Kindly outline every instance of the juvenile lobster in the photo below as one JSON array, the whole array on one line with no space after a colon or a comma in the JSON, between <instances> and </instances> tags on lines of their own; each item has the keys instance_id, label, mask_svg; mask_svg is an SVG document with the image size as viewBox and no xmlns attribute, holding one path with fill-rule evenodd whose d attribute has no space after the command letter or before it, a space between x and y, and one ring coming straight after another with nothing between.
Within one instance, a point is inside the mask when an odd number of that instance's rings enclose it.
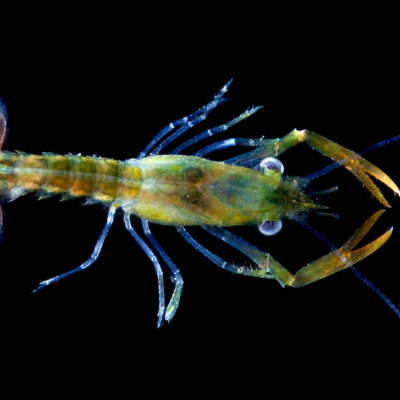
<instances>
[{"instance_id":1,"label":"juvenile lobster","mask_svg":"<svg viewBox=\"0 0 400 400\"><path fill-rule=\"evenodd\" d=\"M310 130L293 130L281 139L229 139L213 143L190 155L180 155L182 151L201 140L224 131L258 111L261 107L251 108L229 122L204 131L176 147L173 151L165 155L158 154L186 131L205 120L209 113L225 100L224 96L231 82L230 80L210 102L190 115L170 123L153 139L137 158L121 161L108 158L49 154L34 155L18 152L0 151L0 195L3 200L12 200L33 190L40 198L55 194L87 198L89 202L105 204L108 208L107 222L89 259L76 268L41 282L34 292L90 266L97 259L118 208L123 210L125 227L153 263L157 275L159 295L158 326L172 319L179 305L183 284L183 280L179 270L151 232L149 222L174 226L186 241L221 268L237 274L277 280L282 286L301 287L352 266L378 250L391 236L392 228L362 248L355 249L384 211L376 212L340 247L305 266L293 274L269 254L224 228L231 226L244 225L257 225L262 234L271 235L280 230L282 218L295 219L304 214L325 209L306 189L310 181L306 178L283 176L283 165L276 157L297 144L304 143L349 170L386 208L389 204L370 176L381 182L399 195L399 189L389 176L359 155ZM186 230L184 226L198 226L242 252L257 265L253 268L240 267L225 261L195 241ZM254 148L224 162L212 161L203 157L212 152L235 146ZM159 258L164 261L174 285L173 293L167 307L165 301L163 274ZM4 105L0 111L0 150L6 134L6 113ZM131 223L131 214L140 218L147 242L136 232ZM383 294L378 293L397 314L398 311Z\"/></svg>"}]
</instances>

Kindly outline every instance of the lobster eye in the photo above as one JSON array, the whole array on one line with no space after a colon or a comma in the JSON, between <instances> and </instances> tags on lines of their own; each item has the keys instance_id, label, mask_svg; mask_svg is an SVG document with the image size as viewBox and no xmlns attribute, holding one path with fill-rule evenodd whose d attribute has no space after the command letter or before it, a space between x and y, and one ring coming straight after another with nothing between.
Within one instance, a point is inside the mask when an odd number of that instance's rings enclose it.
<instances>
[{"instance_id":1,"label":"lobster eye","mask_svg":"<svg viewBox=\"0 0 400 400\"><path fill-rule=\"evenodd\" d=\"M281 220L277 220L275 221L266 221L258 226L259 231L264 235L267 236L273 236L280 232L282 228L282 222Z\"/></svg>"},{"instance_id":2,"label":"lobster eye","mask_svg":"<svg viewBox=\"0 0 400 400\"><path fill-rule=\"evenodd\" d=\"M266 169L278 171L281 174L283 174L284 170L284 166L280 160L274 157L268 157L264 159L263 159L260 164L260 168L263 170Z\"/></svg>"}]
</instances>

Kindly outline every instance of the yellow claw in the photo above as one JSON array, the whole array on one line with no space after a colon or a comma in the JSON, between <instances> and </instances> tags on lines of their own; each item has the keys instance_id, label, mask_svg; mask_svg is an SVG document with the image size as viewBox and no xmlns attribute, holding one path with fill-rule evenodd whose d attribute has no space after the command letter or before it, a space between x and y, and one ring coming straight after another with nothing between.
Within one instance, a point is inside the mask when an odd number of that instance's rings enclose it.
<instances>
[{"instance_id":1,"label":"yellow claw","mask_svg":"<svg viewBox=\"0 0 400 400\"><path fill-rule=\"evenodd\" d=\"M373 177L384 184L400 196L400 190L390 177L380 169L356 153L338 144L327 138L309 130L300 130L295 129L275 143L275 155L278 155L290 148L300 143L304 143L313 149L319 152L323 155L332 159L340 163L354 175L385 207L391 207L381 192L368 175Z\"/></svg>"},{"instance_id":2,"label":"yellow claw","mask_svg":"<svg viewBox=\"0 0 400 400\"><path fill-rule=\"evenodd\" d=\"M386 207L391 207L379 189L369 177L368 174L387 186L397 194L400 195L400 191L398 187L390 177L380 169L356 153L320 135L307 130L303 133L304 139L310 146L324 155L336 161L342 162L344 167L350 171L357 179L361 181L370 192Z\"/></svg>"},{"instance_id":3,"label":"yellow claw","mask_svg":"<svg viewBox=\"0 0 400 400\"><path fill-rule=\"evenodd\" d=\"M394 229L391 228L375 240L364 246L358 249L353 250L356 245L364 238L385 210L381 210L376 212L370 217L365 222L344 244L334 252L331 252L300 269L294 275L287 271L284 267L274 260L268 267L269 272L284 286L299 287L304 286L324 278L337 272L345 269L359 262L379 249L390 237Z\"/></svg>"},{"instance_id":4,"label":"yellow claw","mask_svg":"<svg viewBox=\"0 0 400 400\"><path fill-rule=\"evenodd\" d=\"M345 168L352 172L355 177L362 182L369 191L384 205L389 208L391 207L379 189L369 177L367 173L384 184L392 190L398 195L400 195L400 191L398 187L394 182L388 175L378 168L360 156L355 153L349 161L345 161L344 164Z\"/></svg>"}]
</instances>

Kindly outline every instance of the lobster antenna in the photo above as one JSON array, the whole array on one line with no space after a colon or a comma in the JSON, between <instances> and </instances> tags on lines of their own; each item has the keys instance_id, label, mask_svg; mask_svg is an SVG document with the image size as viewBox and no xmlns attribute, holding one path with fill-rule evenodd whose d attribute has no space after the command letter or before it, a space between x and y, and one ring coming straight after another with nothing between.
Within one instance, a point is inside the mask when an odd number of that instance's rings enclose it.
<instances>
[{"instance_id":1,"label":"lobster antenna","mask_svg":"<svg viewBox=\"0 0 400 400\"><path fill-rule=\"evenodd\" d=\"M400 317L400 311L383 292L378 288L363 275L354 267L350 267L351 272L359 279L369 288L379 296L390 308L397 316L399 319Z\"/></svg>"}]
</instances>

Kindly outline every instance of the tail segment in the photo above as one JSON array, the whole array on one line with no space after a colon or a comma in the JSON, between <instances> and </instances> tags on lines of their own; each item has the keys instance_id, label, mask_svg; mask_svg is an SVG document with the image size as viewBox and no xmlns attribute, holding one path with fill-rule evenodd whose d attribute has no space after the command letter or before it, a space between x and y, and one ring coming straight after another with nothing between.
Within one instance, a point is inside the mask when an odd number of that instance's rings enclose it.
<instances>
[{"instance_id":1,"label":"tail segment","mask_svg":"<svg viewBox=\"0 0 400 400\"><path fill-rule=\"evenodd\" d=\"M4 103L0 98L0 152L5 139L6 133L7 119L7 115L6 108ZM2 230L3 224L3 218L2 207L0 203L0 239L1 237Z\"/></svg>"},{"instance_id":2,"label":"tail segment","mask_svg":"<svg viewBox=\"0 0 400 400\"><path fill-rule=\"evenodd\" d=\"M129 164L123 165L120 161L106 158L88 157L77 155L59 155L45 152L41 155L29 154L21 152L11 152L1 151L0 156L0 199L11 201L29 192L36 192L40 199L59 194L65 199L73 197L86 197L89 203L94 202L110 203L117 197L127 198L131 199L137 195L139 183L140 171L138 166Z\"/></svg>"},{"instance_id":3,"label":"tail segment","mask_svg":"<svg viewBox=\"0 0 400 400\"><path fill-rule=\"evenodd\" d=\"M6 134L7 116L7 112L6 107L4 103L0 97L0 151L1 151L3 143L5 139Z\"/></svg>"}]
</instances>

